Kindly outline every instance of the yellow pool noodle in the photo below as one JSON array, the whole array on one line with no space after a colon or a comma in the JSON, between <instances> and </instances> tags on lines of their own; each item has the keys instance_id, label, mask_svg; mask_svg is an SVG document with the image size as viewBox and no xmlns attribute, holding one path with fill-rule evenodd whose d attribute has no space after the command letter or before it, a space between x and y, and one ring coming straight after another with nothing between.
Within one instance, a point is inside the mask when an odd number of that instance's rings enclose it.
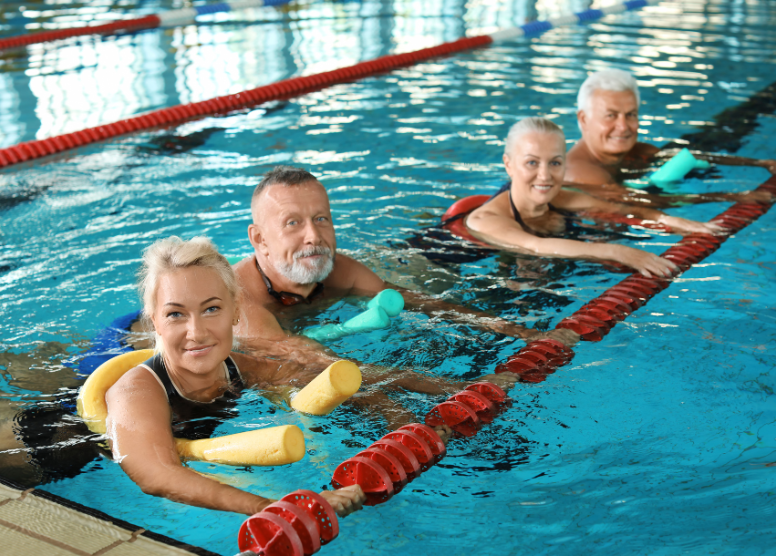
<instances>
[{"instance_id":1,"label":"yellow pool noodle","mask_svg":"<svg viewBox=\"0 0 776 556\"><path fill-rule=\"evenodd\" d=\"M282 465L299 461L305 455L305 443L302 431L294 424L254 430L221 437L196 440L175 439L178 453L183 459L220 463L230 465L248 465L263 466Z\"/></svg>"},{"instance_id":2,"label":"yellow pool noodle","mask_svg":"<svg viewBox=\"0 0 776 556\"><path fill-rule=\"evenodd\" d=\"M144 349L125 353L112 358L101 365L89 376L80 389L77 401L77 411L91 431L98 434L106 434L106 429L105 421L108 413L105 398L106 393L126 372L142 363L154 355L154 351L150 349Z\"/></svg>"},{"instance_id":3,"label":"yellow pool noodle","mask_svg":"<svg viewBox=\"0 0 776 556\"><path fill-rule=\"evenodd\" d=\"M326 415L332 411L360 389L362 376L359 369L353 362L343 360L335 362L314 379L293 398L290 405L296 410L315 415Z\"/></svg>"},{"instance_id":4,"label":"yellow pool noodle","mask_svg":"<svg viewBox=\"0 0 776 556\"><path fill-rule=\"evenodd\" d=\"M305 445L302 431L295 424L254 430L216 438L193 440L175 439L177 451L181 458L187 460L198 460L236 465L281 465L299 461L305 455ZM106 434L107 405L105 399L106 392L112 386L128 371L153 356L154 350L139 350L119 355L102 364L88 378L80 389L77 401L77 412L92 431L98 434Z\"/></svg>"}]
</instances>

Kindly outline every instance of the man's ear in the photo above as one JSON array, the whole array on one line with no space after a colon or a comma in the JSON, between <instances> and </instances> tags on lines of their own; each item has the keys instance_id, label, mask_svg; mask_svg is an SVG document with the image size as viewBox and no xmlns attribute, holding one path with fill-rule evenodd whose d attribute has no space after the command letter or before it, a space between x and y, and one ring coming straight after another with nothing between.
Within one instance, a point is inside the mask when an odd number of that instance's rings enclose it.
<instances>
[{"instance_id":1,"label":"man's ear","mask_svg":"<svg viewBox=\"0 0 776 556\"><path fill-rule=\"evenodd\" d=\"M265 255L267 254L267 250L263 235L260 230L259 226L256 224L250 224L248 227L248 232L249 240L255 252L264 254Z\"/></svg>"},{"instance_id":2,"label":"man's ear","mask_svg":"<svg viewBox=\"0 0 776 556\"><path fill-rule=\"evenodd\" d=\"M576 114L578 122L580 129L584 129L584 126L585 128L587 122L586 117L586 113L582 110L578 110Z\"/></svg>"}]
</instances>

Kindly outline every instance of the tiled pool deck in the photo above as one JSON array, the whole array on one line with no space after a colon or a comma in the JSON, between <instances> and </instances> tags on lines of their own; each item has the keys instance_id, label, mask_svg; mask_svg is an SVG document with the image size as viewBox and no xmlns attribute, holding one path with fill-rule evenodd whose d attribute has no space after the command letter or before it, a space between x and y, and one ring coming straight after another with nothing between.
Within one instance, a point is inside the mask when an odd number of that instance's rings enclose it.
<instances>
[{"instance_id":1,"label":"tiled pool deck","mask_svg":"<svg viewBox=\"0 0 776 556\"><path fill-rule=\"evenodd\" d=\"M186 545L122 521L116 520L105 514L73 503L41 490L30 489L24 490L0 482L0 554L11 556L116 556L220 556L207 550Z\"/></svg>"}]
</instances>

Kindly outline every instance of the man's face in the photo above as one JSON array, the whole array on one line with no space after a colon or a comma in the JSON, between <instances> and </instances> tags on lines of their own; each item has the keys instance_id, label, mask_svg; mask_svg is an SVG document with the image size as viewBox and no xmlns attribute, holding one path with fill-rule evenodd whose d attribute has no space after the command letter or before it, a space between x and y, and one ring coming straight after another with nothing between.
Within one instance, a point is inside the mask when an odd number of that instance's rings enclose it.
<instances>
[{"instance_id":1,"label":"man's face","mask_svg":"<svg viewBox=\"0 0 776 556\"><path fill-rule=\"evenodd\" d=\"M635 95L630 91L617 91L595 90L591 96L590 108L587 112L583 111L578 111L578 119L584 140L593 154L599 158L603 155L623 155L630 151L637 143L639 122L638 117L638 106Z\"/></svg>"},{"instance_id":2,"label":"man's face","mask_svg":"<svg viewBox=\"0 0 776 556\"><path fill-rule=\"evenodd\" d=\"M328 198L324 187L317 180L293 186L271 185L260 194L257 209L254 213L254 223L248 230L254 249L261 253L277 272L293 283L306 285L324 280L332 270L336 251L336 242Z\"/></svg>"}]
</instances>

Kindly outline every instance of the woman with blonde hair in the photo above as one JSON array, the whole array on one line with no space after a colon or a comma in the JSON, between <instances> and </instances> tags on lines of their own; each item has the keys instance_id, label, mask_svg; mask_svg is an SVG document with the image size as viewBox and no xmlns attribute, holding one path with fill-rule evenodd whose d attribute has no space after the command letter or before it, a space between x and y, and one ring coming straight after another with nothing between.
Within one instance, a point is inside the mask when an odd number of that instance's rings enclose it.
<instances>
[{"instance_id":1,"label":"woman with blonde hair","mask_svg":"<svg viewBox=\"0 0 776 556\"><path fill-rule=\"evenodd\" d=\"M172 237L155 242L144 253L140 288L144 304L143 315L152 323L156 336L156 354L149 360L125 373L107 392L105 397L108 408L107 427L114 457L131 479L146 493L197 506L252 515L264 509L273 500L222 484L182 466L173 436L195 438L210 435L197 427L201 420L186 423L193 416L228 414L239 391L246 387L268 388L286 383L300 372L299 366L260 359L233 351L233 327L239 320L239 288L231 266L208 239L200 237L187 241ZM356 486L321 493L342 517L360 508L365 494Z\"/></svg>"},{"instance_id":2,"label":"woman with blonde hair","mask_svg":"<svg viewBox=\"0 0 776 556\"><path fill-rule=\"evenodd\" d=\"M619 244L585 242L564 238L566 217L569 213L592 212L621 214L664 224L677 233L718 233L723 229L713 223L702 223L668 215L660 211L644 207L635 207L604 201L576 190L563 188L566 154L565 137L560 127L545 118L532 117L521 120L512 127L507 137L503 159L510 181L488 201L466 217L465 223L473 236L498 247L539 256L579 258L601 261L613 261L626 265L647 276L669 276L678 269L673 262L648 252Z\"/></svg>"}]
</instances>

